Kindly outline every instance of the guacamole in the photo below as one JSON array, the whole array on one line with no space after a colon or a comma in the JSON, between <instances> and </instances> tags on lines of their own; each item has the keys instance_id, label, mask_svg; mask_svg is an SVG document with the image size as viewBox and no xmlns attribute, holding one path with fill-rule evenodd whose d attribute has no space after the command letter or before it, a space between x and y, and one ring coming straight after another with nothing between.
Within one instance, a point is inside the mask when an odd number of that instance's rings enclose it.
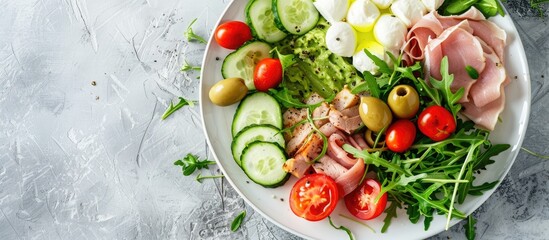
<instances>
[{"instance_id":1,"label":"guacamole","mask_svg":"<svg viewBox=\"0 0 549 240\"><path fill-rule=\"evenodd\" d=\"M274 45L276 46L282 54L294 54L297 58L297 62L293 65L285 70L284 80L281 86L287 89L291 95L297 98L304 99L308 97L314 92L316 92L325 98L329 98L342 89L344 85L355 86L363 80L356 70L349 61L349 59L336 55L328 50L325 41L325 37L329 24L322 18L315 28L302 36L291 35Z\"/></svg>"}]
</instances>

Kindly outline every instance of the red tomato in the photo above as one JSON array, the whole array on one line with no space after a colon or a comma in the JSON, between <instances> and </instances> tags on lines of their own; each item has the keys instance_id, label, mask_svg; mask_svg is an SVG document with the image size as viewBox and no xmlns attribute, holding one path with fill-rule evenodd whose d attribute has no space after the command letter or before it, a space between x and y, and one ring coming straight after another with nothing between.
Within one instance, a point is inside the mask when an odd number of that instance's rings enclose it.
<instances>
[{"instance_id":1,"label":"red tomato","mask_svg":"<svg viewBox=\"0 0 549 240\"><path fill-rule=\"evenodd\" d=\"M228 49L236 49L243 45L247 41L252 39L252 35L251 30L248 25L243 22L237 21L230 21L222 24L218 26L215 32L214 36L217 43L221 46Z\"/></svg>"},{"instance_id":2,"label":"red tomato","mask_svg":"<svg viewBox=\"0 0 549 240\"><path fill-rule=\"evenodd\" d=\"M443 140L447 138L454 132L456 128L456 124L455 120L453 116L448 110L443 107L436 105L428 107L422 111L419 117L417 122L419 130L425 135L434 141L439 141Z\"/></svg>"},{"instance_id":3,"label":"red tomato","mask_svg":"<svg viewBox=\"0 0 549 240\"><path fill-rule=\"evenodd\" d=\"M270 88L274 88L278 86L282 82L283 74L283 69L280 60L271 58L265 58L258 62L255 67L254 72L254 84L257 90L265 92L269 90Z\"/></svg>"},{"instance_id":4,"label":"red tomato","mask_svg":"<svg viewBox=\"0 0 549 240\"><path fill-rule=\"evenodd\" d=\"M345 196L345 204L350 213L360 219L367 220L375 218L381 214L385 209L387 202L387 193L383 194L376 203L375 201L381 191L381 184L377 180L373 179L365 179L361 185L356 189L352 192Z\"/></svg>"},{"instance_id":5,"label":"red tomato","mask_svg":"<svg viewBox=\"0 0 549 240\"><path fill-rule=\"evenodd\" d=\"M297 181L293 187L290 194L290 208L296 215L310 221L318 221L323 219L330 215L336 206L339 198L338 187L335 181L330 177L324 174L316 173L314 174L306 175Z\"/></svg>"},{"instance_id":6,"label":"red tomato","mask_svg":"<svg viewBox=\"0 0 549 240\"><path fill-rule=\"evenodd\" d=\"M400 119L390 125L388 129L385 134L385 138L386 144L389 149L394 152L398 152L400 153L406 151L413 143L415 139L416 135L416 128L414 124L410 120L404 119Z\"/></svg>"}]
</instances>

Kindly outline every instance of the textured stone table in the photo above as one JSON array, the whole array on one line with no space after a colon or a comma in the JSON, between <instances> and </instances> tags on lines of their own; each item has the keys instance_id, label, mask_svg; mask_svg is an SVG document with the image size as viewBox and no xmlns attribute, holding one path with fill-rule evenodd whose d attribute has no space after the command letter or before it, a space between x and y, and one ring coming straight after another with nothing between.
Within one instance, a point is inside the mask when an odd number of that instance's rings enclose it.
<instances>
[{"instance_id":1,"label":"textured stone table","mask_svg":"<svg viewBox=\"0 0 549 240\"><path fill-rule=\"evenodd\" d=\"M185 42L183 33L193 18L199 18L193 28L197 34L208 37L218 17L229 2L225 0L192 1L188 0L0 0L0 165L0 239L299 239L268 222L246 204L223 179L207 180L200 184L191 177L184 177L172 162L190 152L205 158L210 157L201 126L198 107L186 107L162 122L160 117L170 102L181 96L191 99L198 99L199 71L181 73L179 69L185 61L192 65L199 65L206 45ZM509 174L491 198L473 214L478 218L477 232L480 239L549 239L549 162L521 152ZM543 154L549 154L549 83L549 28L547 17L539 18L537 12L528 8L528 1L510 1L506 4L521 34L530 65L532 88L532 111L524 147ZM242 229L233 234L228 228L232 219L244 209L249 213ZM461 223L432 239L464 239ZM213 167L204 174L217 174L218 170Z\"/></svg>"}]
</instances>

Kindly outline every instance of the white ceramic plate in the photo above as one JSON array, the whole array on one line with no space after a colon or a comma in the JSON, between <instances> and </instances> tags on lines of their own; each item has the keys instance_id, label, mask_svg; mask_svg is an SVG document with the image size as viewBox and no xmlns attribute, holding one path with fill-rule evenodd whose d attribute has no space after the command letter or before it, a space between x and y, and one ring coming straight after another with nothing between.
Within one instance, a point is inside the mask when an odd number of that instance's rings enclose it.
<instances>
[{"instance_id":1,"label":"white ceramic plate","mask_svg":"<svg viewBox=\"0 0 549 240\"><path fill-rule=\"evenodd\" d=\"M327 219L317 222L310 222L295 216L289 208L288 198L290 190L296 180L293 176L284 186L274 189L267 189L250 181L233 159L231 153L231 123L237 105L226 107L219 107L212 104L208 97L208 91L215 83L223 78L221 74L221 67L223 60L231 51L220 47L211 38L207 46L202 66L200 106L204 129L208 142L219 165L229 182L248 204L265 217L282 228L304 238L319 239L347 239L346 233L330 226ZM490 19L508 33L508 40L505 54L507 74L513 81L505 89L507 99L505 109L501 117L501 121L491 135L492 143L507 143L511 145L510 149L497 156L496 163L489 166L487 170L477 177L476 184L488 181L502 180L510 168L520 149L526 130L530 108L530 81L525 53L516 29L508 14L504 17L495 17ZM347 211L341 200L332 216L336 225L344 225L350 229L357 239L408 239L412 238L421 239L431 236L444 230L447 217L443 215L436 215L429 229L424 232L422 220L417 224L411 224L404 210L398 211L398 218L393 220L387 232L382 234L380 231L385 214L366 223L376 231L374 232L358 223L339 217L340 213L348 216L352 216ZM236 0L230 3L220 18L217 24L231 20L244 20L244 10L248 0ZM479 197L469 196L464 204L456 207L463 212L470 214L476 209L493 193L494 189ZM452 224L458 223L455 219Z\"/></svg>"}]
</instances>

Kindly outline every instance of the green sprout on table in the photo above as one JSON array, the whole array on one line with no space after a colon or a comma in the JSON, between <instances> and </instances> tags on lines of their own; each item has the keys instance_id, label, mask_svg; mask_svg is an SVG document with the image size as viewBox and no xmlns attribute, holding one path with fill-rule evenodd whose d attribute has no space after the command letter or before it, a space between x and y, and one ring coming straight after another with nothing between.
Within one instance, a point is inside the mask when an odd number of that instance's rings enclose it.
<instances>
[{"instance_id":1,"label":"green sprout on table","mask_svg":"<svg viewBox=\"0 0 549 240\"><path fill-rule=\"evenodd\" d=\"M182 97L179 97L180 100L178 104L174 105L173 102L170 102L170 104L164 113L161 118L163 120L170 116L172 114L176 111L180 109L185 106L190 105L188 106L193 107L196 103L196 101L190 100L188 100Z\"/></svg>"},{"instance_id":2,"label":"green sprout on table","mask_svg":"<svg viewBox=\"0 0 549 240\"><path fill-rule=\"evenodd\" d=\"M201 66L193 66L189 64L186 60L184 60L183 65L180 70L181 72L192 71L199 71L201 70Z\"/></svg>"},{"instance_id":3,"label":"green sprout on table","mask_svg":"<svg viewBox=\"0 0 549 240\"><path fill-rule=\"evenodd\" d=\"M207 41L202 37L194 33L193 28L192 30L192 25L196 22L197 18L196 18L192 20L192 21L187 28L187 29L184 33L185 38L186 36L187 41L191 42L191 41L195 40L201 43L207 43Z\"/></svg>"}]
</instances>

